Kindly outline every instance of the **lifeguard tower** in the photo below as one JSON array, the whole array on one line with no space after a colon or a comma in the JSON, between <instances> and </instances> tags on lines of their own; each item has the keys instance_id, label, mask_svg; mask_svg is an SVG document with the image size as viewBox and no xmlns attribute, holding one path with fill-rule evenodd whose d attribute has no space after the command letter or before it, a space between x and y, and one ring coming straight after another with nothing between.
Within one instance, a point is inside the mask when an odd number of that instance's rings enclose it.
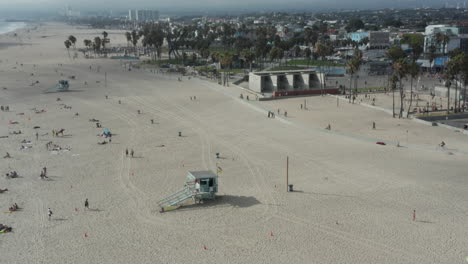
<instances>
[{"instance_id":1,"label":"lifeguard tower","mask_svg":"<svg viewBox=\"0 0 468 264\"><path fill-rule=\"evenodd\" d=\"M69 81L67 80L59 80L57 84L56 85L49 88L44 92L48 93L63 92L69 91L69 86L70 88Z\"/></svg>"},{"instance_id":2,"label":"lifeguard tower","mask_svg":"<svg viewBox=\"0 0 468 264\"><path fill-rule=\"evenodd\" d=\"M214 199L218 190L218 176L211 171L189 171L187 175L187 181L185 185L182 189L175 193L163 199L158 202L162 212L173 210L179 207L181 203L182 203L189 199L192 199L194 203L201 203L205 199Z\"/></svg>"}]
</instances>

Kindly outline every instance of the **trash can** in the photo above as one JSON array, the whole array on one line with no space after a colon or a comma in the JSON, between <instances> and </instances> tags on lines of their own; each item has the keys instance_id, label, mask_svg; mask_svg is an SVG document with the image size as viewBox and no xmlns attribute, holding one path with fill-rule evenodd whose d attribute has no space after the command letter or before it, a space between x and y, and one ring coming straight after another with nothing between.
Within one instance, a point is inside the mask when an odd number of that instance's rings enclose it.
<instances>
[{"instance_id":1,"label":"trash can","mask_svg":"<svg viewBox=\"0 0 468 264\"><path fill-rule=\"evenodd\" d=\"M293 184L289 184L288 186L288 190L289 192L293 192L294 191L293 188Z\"/></svg>"}]
</instances>

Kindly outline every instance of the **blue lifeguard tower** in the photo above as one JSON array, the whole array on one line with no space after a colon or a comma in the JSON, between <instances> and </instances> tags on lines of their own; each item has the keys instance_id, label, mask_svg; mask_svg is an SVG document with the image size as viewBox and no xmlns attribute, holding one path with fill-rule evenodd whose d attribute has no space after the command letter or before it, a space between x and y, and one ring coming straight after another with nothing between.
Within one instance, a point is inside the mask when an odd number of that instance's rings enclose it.
<instances>
[{"instance_id":1,"label":"blue lifeguard tower","mask_svg":"<svg viewBox=\"0 0 468 264\"><path fill-rule=\"evenodd\" d=\"M181 203L189 199L192 199L194 203L201 203L205 199L214 199L218 190L218 176L211 171L189 171L187 175L187 181L185 185L182 189L175 193L163 199L158 202L162 212L173 210L179 207Z\"/></svg>"}]
</instances>

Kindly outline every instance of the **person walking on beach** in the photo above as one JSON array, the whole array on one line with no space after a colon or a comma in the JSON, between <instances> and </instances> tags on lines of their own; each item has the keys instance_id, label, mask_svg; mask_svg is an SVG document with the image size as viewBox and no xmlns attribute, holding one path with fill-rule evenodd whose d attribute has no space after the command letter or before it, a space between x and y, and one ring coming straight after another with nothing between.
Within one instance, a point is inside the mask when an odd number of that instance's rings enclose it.
<instances>
[{"instance_id":1,"label":"person walking on beach","mask_svg":"<svg viewBox=\"0 0 468 264\"><path fill-rule=\"evenodd\" d=\"M89 203L87 197L84 204L86 210L87 208L89 211Z\"/></svg>"},{"instance_id":2,"label":"person walking on beach","mask_svg":"<svg viewBox=\"0 0 468 264\"><path fill-rule=\"evenodd\" d=\"M46 178L47 176L47 169L45 166L43 169L43 173Z\"/></svg>"},{"instance_id":3,"label":"person walking on beach","mask_svg":"<svg viewBox=\"0 0 468 264\"><path fill-rule=\"evenodd\" d=\"M128 147L125 151L126 156L127 158L129 153L128 149Z\"/></svg>"},{"instance_id":4,"label":"person walking on beach","mask_svg":"<svg viewBox=\"0 0 468 264\"><path fill-rule=\"evenodd\" d=\"M51 218L51 217L53 213L51 209L49 207L48 209L48 218L50 222Z\"/></svg>"},{"instance_id":5,"label":"person walking on beach","mask_svg":"<svg viewBox=\"0 0 468 264\"><path fill-rule=\"evenodd\" d=\"M133 159L134 155L134 151L135 150L131 149L131 156Z\"/></svg>"},{"instance_id":6,"label":"person walking on beach","mask_svg":"<svg viewBox=\"0 0 468 264\"><path fill-rule=\"evenodd\" d=\"M36 141L37 141L39 136L38 132L37 131L35 135L36 137Z\"/></svg>"}]
</instances>

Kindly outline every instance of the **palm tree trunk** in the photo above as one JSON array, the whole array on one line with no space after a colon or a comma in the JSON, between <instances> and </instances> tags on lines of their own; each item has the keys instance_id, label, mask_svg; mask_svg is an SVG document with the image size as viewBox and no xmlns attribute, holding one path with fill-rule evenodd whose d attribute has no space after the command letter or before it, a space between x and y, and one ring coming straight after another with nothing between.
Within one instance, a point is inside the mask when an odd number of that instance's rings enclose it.
<instances>
[{"instance_id":1,"label":"palm tree trunk","mask_svg":"<svg viewBox=\"0 0 468 264\"><path fill-rule=\"evenodd\" d=\"M411 81L410 96L410 101L407 112L407 118L409 118L410 111L412 106L413 94L413 76L411 76Z\"/></svg>"},{"instance_id":2,"label":"palm tree trunk","mask_svg":"<svg viewBox=\"0 0 468 264\"><path fill-rule=\"evenodd\" d=\"M450 112L450 86L448 86L447 89L447 114L451 113Z\"/></svg>"},{"instance_id":3,"label":"palm tree trunk","mask_svg":"<svg viewBox=\"0 0 468 264\"><path fill-rule=\"evenodd\" d=\"M351 74L350 79L349 94L349 103L351 103L352 86L353 74Z\"/></svg>"},{"instance_id":4,"label":"palm tree trunk","mask_svg":"<svg viewBox=\"0 0 468 264\"><path fill-rule=\"evenodd\" d=\"M404 98L403 83L401 79L400 80L400 107L399 118L402 118L403 116L403 110L404 112L403 104Z\"/></svg>"},{"instance_id":5,"label":"palm tree trunk","mask_svg":"<svg viewBox=\"0 0 468 264\"><path fill-rule=\"evenodd\" d=\"M457 103L458 99L457 101L458 84L458 78L456 78L455 81L455 95L454 93L455 97L454 95L455 101L454 99L454 104L455 114L457 111Z\"/></svg>"},{"instance_id":6,"label":"palm tree trunk","mask_svg":"<svg viewBox=\"0 0 468 264\"><path fill-rule=\"evenodd\" d=\"M393 118L395 118L395 89L396 88L392 87L392 105L393 113L392 111L393 115Z\"/></svg>"}]
</instances>

